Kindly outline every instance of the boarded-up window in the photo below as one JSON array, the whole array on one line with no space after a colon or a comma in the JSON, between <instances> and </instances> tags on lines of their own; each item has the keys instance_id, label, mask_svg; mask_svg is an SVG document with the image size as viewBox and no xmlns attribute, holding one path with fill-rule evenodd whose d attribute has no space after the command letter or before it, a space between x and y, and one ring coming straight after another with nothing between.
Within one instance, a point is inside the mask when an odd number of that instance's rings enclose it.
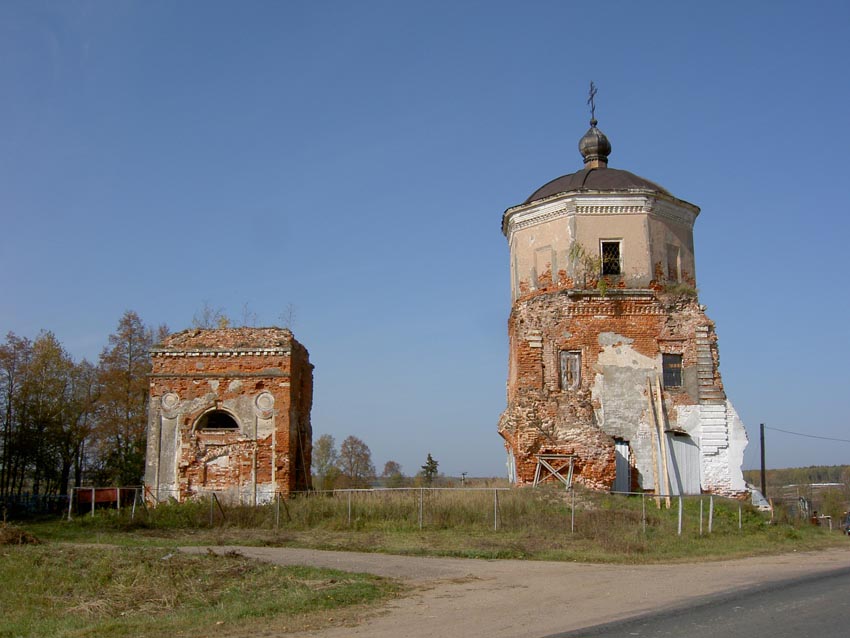
<instances>
[{"instance_id":1,"label":"boarded-up window","mask_svg":"<svg viewBox=\"0 0 850 638\"><path fill-rule=\"evenodd\" d=\"M572 390L579 387L581 378L581 353L577 351L560 351L560 388L566 390Z\"/></svg>"},{"instance_id":2,"label":"boarded-up window","mask_svg":"<svg viewBox=\"0 0 850 638\"><path fill-rule=\"evenodd\" d=\"M621 274L621 242L619 241L601 241L601 249L602 275L617 275Z\"/></svg>"},{"instance_id":3,"label":"boarded-up window","mask_svg":"<svg viewBox=\"0 0 850 638\"><path fill-rule=\"evenodd\" d=\"M681 387L682 383L682 354L662 354L663 382L665 388Z\"/></svg>"},{"instance_id":4,"label":"boarded-up window","mask_svg":"<svg viewBox=\"0 0 850 638\"><path fill-rule=\"evenodd\" d=\"M678 282L680 279L680 255L679 248L676 246L671 244L667 244L667 276L669 280Z\"/></svg>"}]
</instances>

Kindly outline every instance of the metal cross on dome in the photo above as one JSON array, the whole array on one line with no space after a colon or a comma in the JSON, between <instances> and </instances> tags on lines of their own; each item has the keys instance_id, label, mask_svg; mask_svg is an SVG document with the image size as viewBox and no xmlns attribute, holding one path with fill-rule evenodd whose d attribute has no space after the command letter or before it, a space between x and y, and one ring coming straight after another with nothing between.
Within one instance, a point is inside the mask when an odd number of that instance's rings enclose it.
<instances>
[{"instance_id":1,"label":"metal cross on dome","mask_svg":"<svg viewBox=\"0 0 850 638\"><path fill-rule=\"evenodd\" d=\"M595 120L595 97L598 91L597 87L593 81L591 81L589 91L589 97L586 103L590 105L591 115L591 120Z\"/></svg>"}]
</instances>

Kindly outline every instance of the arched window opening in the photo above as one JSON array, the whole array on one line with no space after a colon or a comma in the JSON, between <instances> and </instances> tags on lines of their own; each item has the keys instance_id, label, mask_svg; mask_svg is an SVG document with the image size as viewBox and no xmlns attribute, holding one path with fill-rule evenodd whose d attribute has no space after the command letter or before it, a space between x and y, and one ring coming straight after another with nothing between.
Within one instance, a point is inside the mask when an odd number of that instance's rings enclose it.
<instances>
[{"instance_id":1,"label":"arched window opening","mask_svg":"<svg viewBox=\"0 0 850 638\"><path fill-rule=\"evenodd\" d=\"M221 410L215 410L206 413L200 418L197 425L197 429L238 429L238 424L232 416L226 412Z\"/></svg>"}]
</instances>

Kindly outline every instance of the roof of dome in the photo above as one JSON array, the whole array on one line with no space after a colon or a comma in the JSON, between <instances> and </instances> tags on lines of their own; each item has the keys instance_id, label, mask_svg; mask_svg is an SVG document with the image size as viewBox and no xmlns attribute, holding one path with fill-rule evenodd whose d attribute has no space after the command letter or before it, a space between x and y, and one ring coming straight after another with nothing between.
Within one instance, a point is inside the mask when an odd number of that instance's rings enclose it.
<instances>
[{"instance_id":1,"label":"roof of dome","mask_svg":"<svg viewBox=\"0 0 850 638\"><path fill-rule=\"evenodd\" d=\"M579 191L619 191L637 189L650 191L666 195L671 195L667 190L655 183L627 171L603 167L596 168L586 168L574 173L561 176L545 184L536 190L524 203L528 203L558 194Z\"/></svg>"}]
</instances>

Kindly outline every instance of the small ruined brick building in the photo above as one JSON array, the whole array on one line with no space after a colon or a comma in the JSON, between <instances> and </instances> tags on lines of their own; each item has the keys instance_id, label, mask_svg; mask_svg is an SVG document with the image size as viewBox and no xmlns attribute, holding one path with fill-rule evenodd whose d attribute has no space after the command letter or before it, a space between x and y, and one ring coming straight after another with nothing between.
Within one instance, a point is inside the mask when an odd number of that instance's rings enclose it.
<instances>
[{"instance_id":1,"label":"small ruined brick building","mask_svg":"<svg viewBox=\"0 0 850 638\"><path fill-rule=\"evenodd\" d=\"M185 500L211 491L226 502L250 504L268 502L276 496L310 488L311 445L312 367L307 350L284 328L247 328L193 329L171 335L151 351L152 361L145 481L148 501Z\"/></svg>"},{"instance_id":2,"label":"small ruined brick building","mask_svg":"<svg viewBox=\"0 0 850 638\"><path fill-rule=\"evenodd\" d=\"M505 210L501 226L509 244L512 300L509 322L509 365L506 408L497 427L508 452L509 475L518 484L533 483L542 456L561 455L551 469L567 468L566 455L573 456L573 479L589 488L619 491L646 490L667 494L711 492L726 495L742 495L747 489L740 470L747 438L743 425L726 396L720 375L716 329L696 297L693 227L700 208L675 197L658 185L624 170L607 168L611 145L594 121L578 145L586 163L583 169L546 183L522 203ZM539 476L554 480L545 470Z\"/></svg>"}]
</instances>

